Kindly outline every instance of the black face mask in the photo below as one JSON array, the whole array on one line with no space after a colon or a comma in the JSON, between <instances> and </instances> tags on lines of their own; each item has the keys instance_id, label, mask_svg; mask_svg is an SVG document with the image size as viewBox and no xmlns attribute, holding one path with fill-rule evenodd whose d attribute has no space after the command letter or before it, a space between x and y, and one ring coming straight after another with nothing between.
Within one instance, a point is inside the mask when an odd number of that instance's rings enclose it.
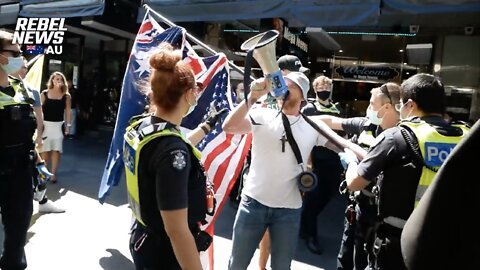
<instances>
[{"instance_id":1,"label":"black face mask","mask_svg":"<svg viewBox=\"0 0 480 270\"><path fill-rule=\"evenodd\" d=\"M325 100L329 99L330 96L330 92L328 91L319 91L321 92L316 92L317 97L322 100Z\"/></svg>"}]
</instances>

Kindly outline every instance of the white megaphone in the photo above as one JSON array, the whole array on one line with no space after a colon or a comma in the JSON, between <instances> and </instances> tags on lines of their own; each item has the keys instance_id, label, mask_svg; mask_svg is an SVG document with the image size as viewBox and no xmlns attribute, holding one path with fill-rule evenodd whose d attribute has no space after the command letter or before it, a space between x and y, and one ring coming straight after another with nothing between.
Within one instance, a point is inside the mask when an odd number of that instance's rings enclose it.
<instances>
[{"instance_id":1,"label":"white megaphone","mask_svg":"<svg viewBox=\"0 0 480 270\"><path fill-rule=\"evenodd\" d=\"M241 45L241 49L247 51L253 50L253 57L259 64L264 74L264 77L270 80L272 84L272 89L271 94L278 99L282 99L288 93L288 88L282 75L276 60L276 55L275 51L276 45L276 40L279 34L279 32L275 30L271 30L257 35L247 40Z\"/></svg>"}]
</instances>

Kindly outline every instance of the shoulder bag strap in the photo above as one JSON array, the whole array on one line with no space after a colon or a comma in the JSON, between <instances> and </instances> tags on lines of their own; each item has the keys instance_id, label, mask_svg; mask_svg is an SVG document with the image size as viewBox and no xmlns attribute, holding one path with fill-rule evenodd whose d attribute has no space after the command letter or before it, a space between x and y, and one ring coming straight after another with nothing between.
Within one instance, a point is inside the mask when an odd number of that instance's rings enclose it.
<instances>
[{"instance_id":1,"label":"shoulder bag strap","mask_svg":"<svg viewBox=\"0 0 480 270\"><path fill-rule=\"evenodd\" d=\"M282 114L282 120L285 131L286 136L289 143L294 153L298 164L302 165L303 163L303 161L298 145L294 139L290 124L287 117L284 113L280 113Z\"/></svg>"}]
</instances>

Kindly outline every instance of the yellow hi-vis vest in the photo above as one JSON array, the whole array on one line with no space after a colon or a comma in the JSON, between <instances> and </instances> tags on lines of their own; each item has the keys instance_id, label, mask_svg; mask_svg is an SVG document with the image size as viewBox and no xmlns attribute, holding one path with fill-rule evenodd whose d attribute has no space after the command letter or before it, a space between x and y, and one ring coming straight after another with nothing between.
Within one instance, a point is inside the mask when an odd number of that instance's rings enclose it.
<instances>
[{"instance_id":1,"label":"yellow hi-vis vest","mask_svg":"<svg viewBox=\"0 0 480 270\"><path fill-rule=\"evenodd\" d=\"M358 137L356 144L367 150L376 142L376 139L374 135L373 131L369 130L363 130Z\"/></svg>"},{"instance_id":2,"label":"yellow hi-vis vest","mask_svg":"<svg viewBox=\"0 0 480 270\"><path fill-rule=\"evenodd\" d=\"M161 123L150 125L138 130L139 125L143 122L143 118L134 122L129 126L127 128L124 136L123 159L124 160L129 204L135 217L142 225L147 226L141 216L141 210L138 180L138 169L140 154L143 147L149 142L157 138L164 136L175 136L181 138L191 149L197 159L201 161L201 154L180 132L166 128L167 123Z\"/></svg>"},{"instance_id":3,"label":"yellow hi-vis vest","mask_svg":"<svg viewBox=\"0 0 480 270\"><path fill-rule=\"evenodd\" d=\"M7 94L0 91L0 109L4 109L4 107L12 105L21 105L19 104L29 105L33 104L33 98L32 94L28 91L26 89L22 82L19 80L9 77L8 79L10 84L13 88L15 92L15 94L13 97Z\"/></svg>"},{"instance_id":4,"label":"yellow hi-vis vest","mask_svg":"<svg viewBox=\"0 0 480 270\"><path fill-rule=\"evenodd\" d=\"M337 104L330 104L333 106L329 107L330 108L324 106L317 101L316 100L313 104L317 110L317 111L328 114L336 115L340 115L340 112L338 108L337 109Z\"/></svg>"},{"instance_id":5,"label":"yellow hi-vis vest","mask_svg":"<svg viewBox=\"0 0 480 270\"><path fill-rule=\"evenodd\" d=\"M435 128L424 121L417 122L404 122L400 123L400 126L405 126L411 130L415 134L425 165L423 166L421 175L417 189L415 199L415 208L427 189L431 184L436 173L440 167L454 148L470 129L464 125L452 125L462 129L463 132L461 136L445 136L439 133Z\"/></svg>"}]
</instances>

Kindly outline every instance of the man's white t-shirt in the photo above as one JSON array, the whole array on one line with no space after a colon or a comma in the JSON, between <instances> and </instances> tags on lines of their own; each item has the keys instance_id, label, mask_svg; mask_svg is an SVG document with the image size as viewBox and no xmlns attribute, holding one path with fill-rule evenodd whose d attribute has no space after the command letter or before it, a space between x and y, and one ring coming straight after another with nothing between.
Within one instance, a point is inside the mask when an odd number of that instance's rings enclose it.
<instances>
[{"instance_id":1,"label":"man's white t-shirt","mask_svg":"<svg viewBox=\"0 0 480 270\"><path fill-rule=\"evenodd\" d=\"M256 107L252 109L249 114L252 124L253 141L252 144L252 156L250 169L242 192L246 195L269 207L276 208L287 208L296 209L302 207L302 199L297 184L297 176L303 171L297 161L288 141L285 141L285 151L282 153L282 137L284 134L284 128L281 114L277 111L272 109ZM291 116L287 115L291 126L292 132L300 150L302 156L305 170L309 155L315 145L323 146L328 142L326 138L322 136L304 120L302 116Z\"/></svg>"}]
</instances>

